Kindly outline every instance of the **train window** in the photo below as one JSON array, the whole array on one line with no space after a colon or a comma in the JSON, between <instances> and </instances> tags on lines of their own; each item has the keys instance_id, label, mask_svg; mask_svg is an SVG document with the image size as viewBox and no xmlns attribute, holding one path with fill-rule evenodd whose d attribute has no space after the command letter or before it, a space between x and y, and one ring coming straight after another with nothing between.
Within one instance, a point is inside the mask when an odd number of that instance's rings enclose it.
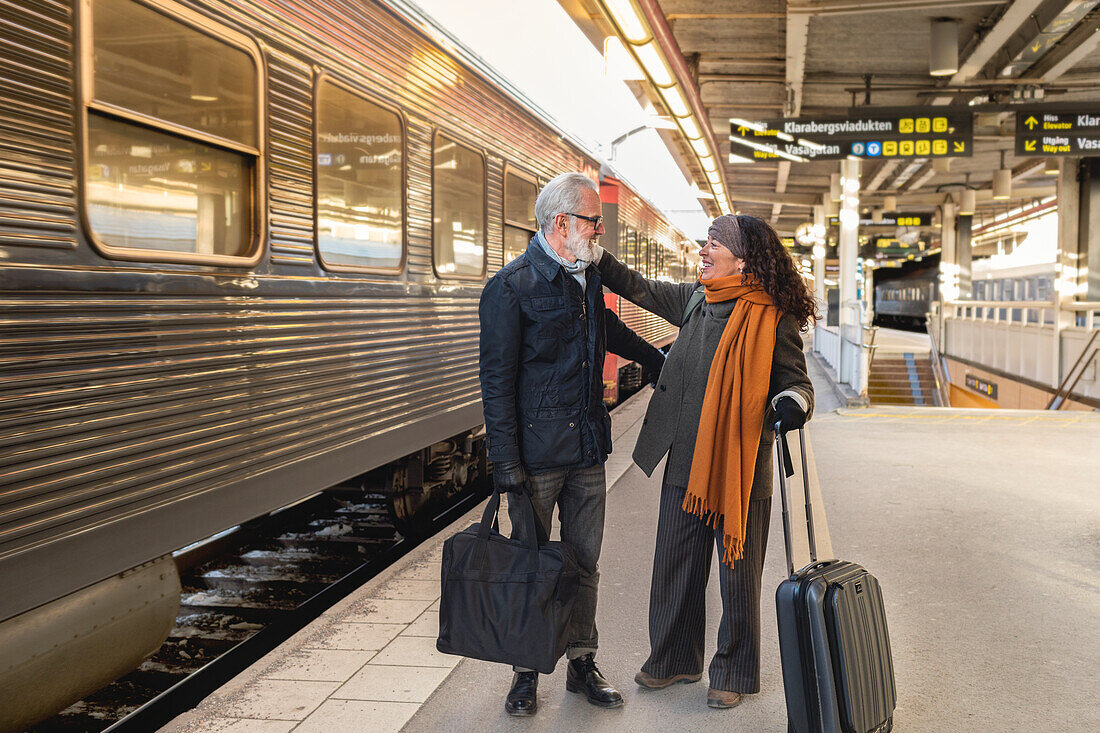
<instances>
[{"instance_id":1,"label":"train window","mask_svg":"<svg viewBox=\"0 0 1100 733\"><path fill-rule=\"evenodd\" d=\"M438 276L481 279L485 271L485 206L486 192L484 159L480 154L438 132L435 137L433 152L433 250L435 271Z\"/></svg>"},{"instance_id":2,"label":"train window","mask_svg":"<svg viewBox=\"0 0 1100 733\"><path fill-rule=\"evenodd\" d=\"M86 151L84 190L87 219L94 240L110 255L131 259L251 264L260 254L253 244L259 229L255 180L259 179L261 90L258 51L249 39L166 0L145 5L131 0L92 0L85 62L91 68L85 75Z\"/></svg>"},{"instance_id":3,"label":"train window","mask_svg":"<svg viewBox=\"0 0 1100 733\"><path fill-rule=\"evenodd\" d=\"M506 168L504 176L503 225L503 242L504 264L508 263L524 252L538 228L534 211L535 201L537 197L537 188L535 183Z\"/></svg>"},{"instance_id":4,"label":"train window","mask_svg":"<svg viewBox=\"0 0 1100 733\"><path fill-rule=\"evenodd\" d=\"M316 154L317 246L322 262L331 269L399 271L403 264L404 156L404 132L401 116L324 77L317 86Z\"/></svg>"}]
</instances>

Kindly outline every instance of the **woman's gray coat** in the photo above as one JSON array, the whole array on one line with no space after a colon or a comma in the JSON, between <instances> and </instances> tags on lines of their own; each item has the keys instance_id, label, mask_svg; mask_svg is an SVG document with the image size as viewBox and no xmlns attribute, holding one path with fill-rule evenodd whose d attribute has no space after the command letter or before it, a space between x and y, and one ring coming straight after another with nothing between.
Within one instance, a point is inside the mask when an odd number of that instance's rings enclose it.
<instances>
[{"instance_id":1,"label":"woman's gray coat","mask_svg":"<svg viewBox=\"0 0 1100 733\"><path fill-rule=\"evenodd\" d=\"M696 285L648 280L606 253L597 263L604 285L613 292L682 328L669 352L647 411L633 455L634 460L648 476L665 455L669 455L664 482L674 486L687 487L701 410L711 363L723 331L737 300L709 304L704 302L690 313L685 324L680 322ZM778 323L770 379L767 412L759 446L751 500L772 496L773 435L770 426L771 406L779 394L788 393L812 415L814 390L808 375L798 325L793 317L784 314Z\"/></svg>"}]
</instances>

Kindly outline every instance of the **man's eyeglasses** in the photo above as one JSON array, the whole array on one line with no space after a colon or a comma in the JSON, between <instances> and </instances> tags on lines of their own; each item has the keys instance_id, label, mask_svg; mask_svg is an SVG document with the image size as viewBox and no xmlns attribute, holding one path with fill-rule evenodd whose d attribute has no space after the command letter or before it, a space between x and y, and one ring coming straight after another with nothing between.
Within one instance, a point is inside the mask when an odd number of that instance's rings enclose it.
<instances>
[{"instance_id":1,"label":"man's eyeglasses","mask_svg":"<svg viewBox=\"0 0 1100 733\"><path fill-rule=\"evenodd\" d=\"M599 229L603 222L604 216L599 216L593 217L581 215L569 212L565 212L569 215L592 223L594 230Z\"/></svg>"}]
</instances>

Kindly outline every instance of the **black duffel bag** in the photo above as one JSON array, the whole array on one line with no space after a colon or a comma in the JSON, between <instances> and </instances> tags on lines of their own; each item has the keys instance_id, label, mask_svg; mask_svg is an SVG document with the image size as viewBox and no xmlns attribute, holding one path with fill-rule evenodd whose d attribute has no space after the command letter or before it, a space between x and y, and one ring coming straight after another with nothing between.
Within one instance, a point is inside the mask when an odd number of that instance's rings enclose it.
<instances>
[{"instance_id":1,"label":"black duffel bag","mask_svg":"<svg viewBox=\"0 0 1100 733\"><path fill-rule=\"evenodd\" d=\"M495 490L480 521L446 540L443 549L441 580L442 588L437 649L442 652L552 673L567 644L566 631L575 598L580 573L572 547L561 542L546 540L546 533L536 516L529 497L512 494L509 501L518 501L524 508L525 531L519 534L526 540L505 538L498 530L496 522L501 493Z\"/></svg>"}]
</instances>

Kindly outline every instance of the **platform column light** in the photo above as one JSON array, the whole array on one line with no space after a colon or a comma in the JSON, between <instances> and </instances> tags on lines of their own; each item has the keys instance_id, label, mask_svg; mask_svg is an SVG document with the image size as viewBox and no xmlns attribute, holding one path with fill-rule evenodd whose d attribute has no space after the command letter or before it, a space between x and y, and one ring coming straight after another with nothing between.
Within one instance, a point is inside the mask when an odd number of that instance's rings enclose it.
<instances>
[{"instance_id":1,"label":"platform column light","mask_svg":"<svg viewBox=\"0 0 1100 733\"><path fill-rule=\"evenodd\" d=\"M825 286L825 276L826 238L827 231L826 218L826 206L822 203L813 206L813 259L814 289L819 308L822 313L826 313L827 305Z\"/></svg>"},{"instance_id":2,"label":"platform column light","mask_svg":"<svg viewBox=\"0 0 1100 733\"><path fill-rule=\"evenodd\" d=\"M930 56L930 66L929 73L933 76L949 76L958 72L958 26L956 21L951 19L937 19L932 22L931 29Z\"/></svg>"},{"instance_id":3,"label":"platform column light","mask_svg":"<svg viewBox=\"0 0 1100 733\"><path fill-rule=\"evenodd\" d=\"M958 211L959 215L971 216L975 213L976 207L976 190L969 188L965 188L961 192Z\"/></svg>"},{"instance_id":4,"label":"platform column light","mask_svg":"<svg viewBox=\"0 0 1100 733\"><path fill-rule=\"evenodd\" d=\"M697 119L678 82L672 66L666 57L645 15L632 0L599 0L607 16L625 41L624 47L630 51L661 98L695 154L707 177L719 208L724 213L728 213L732 208L724 191L715 185L721 183L722 175L716 178L708 174L718 170L715 153L701 126L710 122Z\"/></svg>"},{"instance_id":5,"label":"platform column light","mask_svg":"<svg viewBox=\"0 0 1100 733\"><path fill-rule=\"evenodd\" d=\"M1060 172L1060 162L1058 158L1051 157L1047 159L1044 165L1044 174L1047 175L1057 176Z\"/></svg>"},{"instance_id":6,"label":"platform column light","mask_svg":"<svg viewBox=\"0 0 1100 733\"><path fill-rule=\"evenodd\" d=\"M873 223L878 224L882 223L883 219L883 209L879 207L874 207L871 212L871 218Z\"/></svg>"},{"instance_id":7,"label":"platform column light","mask_svg":"<svg viewBox=\"0 0 1100 733\"><path fill-rule=\"evenodd\" d=\"M860 330L861 313L855 306L857 302L857 271L859 224L859 192L860 160L856 158L847 158L841 162L841 178L842 200L839 216L840 230L838 247L839 253L839 318L841 341L841 355L837 370L838 378L852 387L858 394L866 388L866 358L858 344L862 344L862 334Z\"/></svg>"},{"instance_id":8,"label":"platform column light","mask_svg":"<svg viewBox=\"0 0 1100 733\"><path fill-rule=\"evenodd\" d=\"M1001 166L999 170L994 171L992 182L992 198L995 200L1005 200L1011 198L1011 170L1005 167L1005 151L1001 150Z\"/></svg>"},{"instance_id":9,"label":"platform column light","mask_svg":"<svg viewBox=\"0 0 1100 733\"><path fill-rule=\"evenodd\" d=\"M956 206L951 200L944 202L941 207L942 214L940 268L940 280L941 298L944 302L957 300L959 294L958 271L956 248Z\"/></svg>"},{"instance_id":10,"label":"platform column light","mask_svg":"<svg viewBox=\"0 0 1100 733\"><path fill-rule=\"evenodd\" d=\"M884 210L888 212L897 212L897 208L898 204L897 197L893 195L887 195L884 200Z\"/></svg>"},{"instance_id":11,"label":"platform column light","mask_svg":"<svg viewBox=\"0 0 1100 733\"><path fill-rule=\"evenodd\" d=\"M830 175L830 200L836 202L840 202L842 198L841 177L841 173L834 173Z\"/></svg>"}]
</instances>

